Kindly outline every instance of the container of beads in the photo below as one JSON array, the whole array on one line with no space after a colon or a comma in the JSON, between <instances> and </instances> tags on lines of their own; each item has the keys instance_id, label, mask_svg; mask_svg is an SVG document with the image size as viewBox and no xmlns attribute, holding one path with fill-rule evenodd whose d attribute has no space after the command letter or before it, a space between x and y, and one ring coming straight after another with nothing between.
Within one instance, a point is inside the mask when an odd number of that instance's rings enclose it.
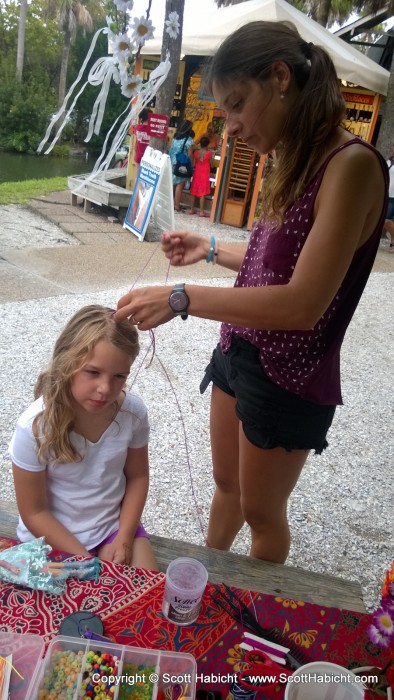
<instances>
[{"instance_id":1,"label":"container of beads","mask_svg":"<svg viewBox=\"0 0 394 700\"><path fill-rule=\"evenodd\" d=\"M29 696L29 700L98 700L157 700L164 695L168 697L172 690L181 694L185 700L194 700L197 668L195 658L188 654L140 648L62 636L57 636L50 644L35 685L33 693Z\"/></svg>"},{"instance_id":2,"label":"container of beads","mask_svg":"<svg viewBox=\"0 0 394 700\"><path fill-rule=\"evenodd\" d=\"M9 693L10 700L30 700L33 695L33 691L40 668L42 658L44 651L44 640L38 635L0 632L0 655L11 664L11 669Z\"/></svg>"}]
</instances>

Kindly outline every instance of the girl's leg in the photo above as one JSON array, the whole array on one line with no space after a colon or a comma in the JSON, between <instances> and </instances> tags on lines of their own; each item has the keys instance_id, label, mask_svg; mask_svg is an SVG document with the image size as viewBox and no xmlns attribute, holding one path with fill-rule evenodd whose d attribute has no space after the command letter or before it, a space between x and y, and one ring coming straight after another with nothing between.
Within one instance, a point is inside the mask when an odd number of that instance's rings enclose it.
<instances>
[{"instance_id":1,"label":"girl's leg","mask_svg":"<svg viewBox=\"0 0 394 700\"><path fill-rule=\"evenodd\" d=\"M246 437L240 424L239 437L240 471L241 506L244 517L251 529L252 543L250 554L255 557L269 561L284 563L288 554L290 545L290 535L287 517L287 505L288 499L297 482L300 473L309 453L309 450L293 450L289 452L282 448L262 449L254 446Z\"/></svg>"},{"instance_id":2,"label":"girl's leg","mask_svg":"<svg viewBox=\"0 0 394 700\"><path fill-rule=\"evenodd\" d=\"M200 216L204 216L205 214L205 196L202 196L198 199L200 199Z\"/></svg>"},{"instance_id":3,"label":"girl's leg","mask_svg":"<svg viewBox=\"0 0 394 700\"><path fill-rule=\"evenodd\" d=\"M207 542L208 546L227 551L231 546L236 535L244 523L244 518L241 510L240 497L239 470L239 446L238 441L239 421L235 413L235 399L214 385L212 386L210 422L212 458L213 462L213 474L216 486L210 510Z\"/></svg>"},{"instance_id":4,"label":"girl's leg","mask_svg":"<svg viewBox=\"0 0 394 700\"><path fill-rule=\"evenodd\" d=\"M158 571L158 565L156 561L150 541L147 537L138 537L134 539L132 549L132 556L131 565L135 567Z\"/></svg>"},{"instance_id":5,"label":"girl's leg","mask_svg":"<svg viewBox=\"0 0 394 700\"><path fill-rule=\"evenodd\" d=\"M195 211L197 198L194 194L192 197L192 202L191 207L188 213L191 214L195 214Z\"/></svg>"}]
</instances>

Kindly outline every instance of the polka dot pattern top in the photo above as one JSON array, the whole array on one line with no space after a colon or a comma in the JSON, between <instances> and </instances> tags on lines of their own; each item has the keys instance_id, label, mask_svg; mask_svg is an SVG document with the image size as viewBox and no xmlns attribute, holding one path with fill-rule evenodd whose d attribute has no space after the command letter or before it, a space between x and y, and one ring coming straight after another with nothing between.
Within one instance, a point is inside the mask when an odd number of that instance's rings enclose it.
<instances>
[{"instance_id":1,"label":"polka dot pattern top","mask_svg":"<svg viewBox=\"0 0 394 700\"><path fill-rule=\"evenodd\" d=\"M386 208L384 207L379 224L367 242L356 252L346 276L329 307L311 331L258 330L222 323L220 341L223 352L229 350L233 333L260 348L260 359L265 373L279 386L315 403L333 405L341 403L339 352L346 329L354 312L371 270L378 246ZM304 192L287 210L281 226L259 222L254 227L244 259L236 279L235 287L256 287L272 285L287 284L291 278L301 252L313 224L313 207L326 167L336 152L355 143L362 144L371 149L370 145L357 139L353 139L331 153L310 182ZM384 159L378 154L383 164L383 173L387 170Z\"/></svg>"}]
</instances>

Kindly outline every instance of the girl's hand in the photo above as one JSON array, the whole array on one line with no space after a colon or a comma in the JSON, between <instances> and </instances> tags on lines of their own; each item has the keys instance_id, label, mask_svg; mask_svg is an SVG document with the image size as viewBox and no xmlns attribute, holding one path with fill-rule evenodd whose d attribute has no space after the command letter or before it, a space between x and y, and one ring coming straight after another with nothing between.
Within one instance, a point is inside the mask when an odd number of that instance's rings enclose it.
<instances>
[{"instance_id":1,"label":"girl's hand","mask_svg":"<svg viewBox=\"0 0 394 700\"><path fill-rule=\"evenodd\" d=\"M209 239L202 236L197 235L184 231L163 232L161 243L162 249L165 255L170 261L171 265L176 266L183 266L193 264L207 258L209 252L210 244Z\"/></svg>"},{"instance_id":2,"label":"girl's hand","mask_svg":"<svg viewBox=\"0 0 394 700\"><path fill-rule=\"evenodd\" d=\"M172 288L167 286L162 287L147 287L133 290L125 295L118 301L117 310L114 315L115 321L119 321L129 318L130 322L138 326L139 330L149 330L169 321L175 316L169 305L168 301Z\"/></svg>"},{"instance_id":3,"label":"girl's hand","mask_svg":"<svg viewBox=\"0 0 394 700\"><path fill-rule=\"evenodd\" d=\"M120 537L116 537L112 542L104 545L98 550L98 556L100 559L112 562L116 564L123 564L130 565L132 560L132 544L124 541L124 538Z\"/></svg>"}]
</instances>

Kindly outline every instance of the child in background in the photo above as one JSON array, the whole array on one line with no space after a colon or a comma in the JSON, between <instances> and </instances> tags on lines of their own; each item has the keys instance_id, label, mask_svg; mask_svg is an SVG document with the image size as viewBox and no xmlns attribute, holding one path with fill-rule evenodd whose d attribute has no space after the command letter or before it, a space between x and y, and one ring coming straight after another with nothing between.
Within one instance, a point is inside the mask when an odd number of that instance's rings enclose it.
<instances>
[{"instance_id":1,"label":"child in background","mask_svg":"<svg viewBox=\"0 0 394 700\"><path fill-rule=\"evenodd\" d=\"M148 535L139 521L147 498L149 478L148 448L149 426L146 407L139 397L124 389L132 365L139 352L138 330L128 321L115 323L111 309L98 305L82 307L69 321L56 342L49 368L39 375L35 389L35 400L19 419L10 446L16 495L20 516L17 532L20 541L24 542L43 536L51 548L86 557L95 556L116 563L151 569L157 568Z\"/></svg>"},{"instance_id":2,"label":"child in background","mask_svg":"<svg viewBox=\"0 0 394 700\"><path fill-rule=\"evenodd\" d=\"M205 203L205 196L210 195L210 164L213 153L207 149L209 144L209 137L202 137L200 141L200 149L194 151L194 171L190 189L190 192L193 196L193 203L191 208L188 212L189 215L195 214L195 208L197 204L197 197L201 201L199 202L200 210L199 216L204 217L210 215L205 213L204 207Z\"/></svg>"},{"instance_id":3,"label":"child in background","mask_svg":"<svg viewBox=\"0 0 394 700\"><path fill-rule=\"evenodd\" d=\"M136 142L135 143L135 155L134 159L136 164L139 165L147 147L149 144L150 136L147 132L148 128L148 117L152 110L147 109L143 109L140 113L139 118L139 124L133 127L133 131L135 135Z\"/></svg>"}]
</instances>

